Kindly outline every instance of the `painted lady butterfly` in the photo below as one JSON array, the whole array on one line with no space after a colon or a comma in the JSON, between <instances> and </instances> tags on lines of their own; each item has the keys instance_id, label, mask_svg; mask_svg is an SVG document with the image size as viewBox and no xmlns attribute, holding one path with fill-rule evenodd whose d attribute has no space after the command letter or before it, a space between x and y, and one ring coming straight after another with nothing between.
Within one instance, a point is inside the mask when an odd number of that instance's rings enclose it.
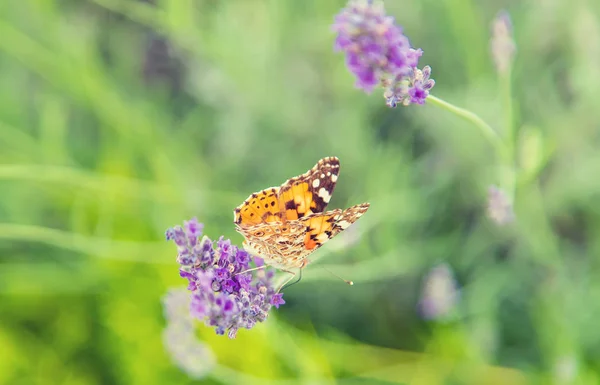
<instances>
[{"instance_id":1,"label":"painted lady butterfly","mask_svg":"<svg viewBox=\"0 0 600 385\"><path fill-rule=\"evenodd\" d=\"M295 275L292 269L303 269L308 263L308 256L329 240L350 226L369 209L369 203L363 203L344 210L338 209L323 212L330 200L338 178L340 167L338 157L328 157L320 160L314 167L304 174L290 179L278 187L272 187L250 195L243 203L234 210L234 221L237 231L245 237L243 245L246 250L264 260L266 264Z\"/></svg>"}]
</instances>

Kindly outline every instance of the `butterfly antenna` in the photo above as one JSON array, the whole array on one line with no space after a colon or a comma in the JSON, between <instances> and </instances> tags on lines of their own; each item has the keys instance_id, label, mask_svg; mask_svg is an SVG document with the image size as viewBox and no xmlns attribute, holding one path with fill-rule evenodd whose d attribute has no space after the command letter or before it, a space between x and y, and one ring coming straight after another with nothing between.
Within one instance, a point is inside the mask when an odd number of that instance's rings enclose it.
<instances>
[{"instance_id":1,"label":"butterfly antenna","mask_svg":"<svg viewBox=\"0 0 600 385\"><path fill-rule=\"evenodd\" d=\"M254 268L250 268L235 274L236 275L247 273L253 271L264 269L268 266L264 265L263 265Z\"/></svg>"},{"instance_id":2,"label":"butterfly antenna","mask_svg":"<svg viewBox=\"0 0 600 385\"><path fill-rule=\"evenodd\" d=\"M334 273L325 267L323 266L321 266L322 268L337 278L343 281L347 284L351 286L354 285L353 281L344 279L338 275Z\"/></svg>"}]
</instances>

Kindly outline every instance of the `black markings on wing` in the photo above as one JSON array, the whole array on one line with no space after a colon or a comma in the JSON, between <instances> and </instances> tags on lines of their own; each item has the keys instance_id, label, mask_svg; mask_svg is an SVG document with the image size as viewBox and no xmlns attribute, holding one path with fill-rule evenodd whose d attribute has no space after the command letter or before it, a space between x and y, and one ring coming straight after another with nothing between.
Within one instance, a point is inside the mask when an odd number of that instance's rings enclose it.
<instances>
[{"instance_id":1,"label":"black markings on wing","mask_svg":"<svg viewBox=\"0 0 600 385\"><path fill-rule=\"evenodd\" d=\"M288 220L294 220L313 213L320 213L325 209L331 198L338 178L340 167L338 158L334 157L327 157L318 161L314 167L302 175L292 178L287 181L280 187L279 198L281 211L286 213L285 218Z\"/></svg>"},{"instance_id":2,"label":"black markings on wing","mask_svg":"<svg viewBox=\"0 0 600 385\"><path fill-rule=\"evenodd\" d=\"M234 223L243 227L262 223L281 222L280 208L278 202L278 195L279 187L272 187L250 195L243 203L234 210Z\"/></svg>"},{"instance_id":3,"label":"black markings on wing","mask_svg":"<svg viewBox=\"0 0 600 385\"><path fill-rule=\"evenodd\" d=\"M309 250L315 250L342 231L346 229L362 216L369 208L369 203L358 204L345 210L337 209L321 213L315 213L299 219L299 221L305 225L306 231L304 242L305 248Z\"/></svg>"}]
</instances>

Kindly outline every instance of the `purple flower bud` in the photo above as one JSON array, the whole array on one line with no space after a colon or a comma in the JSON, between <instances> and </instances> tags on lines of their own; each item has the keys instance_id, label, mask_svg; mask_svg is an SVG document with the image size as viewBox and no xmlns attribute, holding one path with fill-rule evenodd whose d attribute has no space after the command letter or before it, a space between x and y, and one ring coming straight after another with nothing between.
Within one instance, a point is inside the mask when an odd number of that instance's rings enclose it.
<instances>
[{"instance_id":1,"label":"purple flower bud","mask_svg":"<svg viewBox=\"0 0 600 385\"><path fill-rule=\"evenodd\" d=\"M238 250L236 254L236 263L239 265L247 267L247 266L250 261L250 255L244 250Z\"/></svg>"},{"instance_id":2,"label":"purple flower bud","mask_svg":"<svg viewBox=\"0 0 600 385\"><path fill-rule=\"evenodd\" d=\"M175 230L172 228L170 228L165 231L165 237L167 241L174 240L175 236Z\"/></svg>"},{"instance_id":3,"label":"purple flower bud","mask_svg":"<svg viewBox=\"0 0 600 385\"><path fill-rule=\"evenodd\" d=\"M179 271L180 277L185 278L186 278L189 280L194 280L195 276L191 273L185 270L181 269Z\"/></svg>"},{"instance_id":4,"label":"purple flower bud","mask_svg":"<svg viewBox=\"0 0 600 385\"><path fill-rule=\"evenodd\" d=\"M209 265L213 263L214 256L215 252L213 248L212 247L212 242L207 237L203 242L200 247L200 250L198 251L200 262L205 265Z\"/></svg>"},{"instance_id":5,"label":"purple flower bud","mask_svg":"<svg viewBox=\"0 0 600 385\"><path fill-rule=\"evenodd\" d=\"M251 282L252 280L252 275L249 273L245 273L243 274L237 274L235 277L241 288L245 289L243 290L248 290Z\"/></svg>"},{"instance_id":6,"label":"purple flower bud","mask_svg":"<svg viewBox=\"0 0 600 385\"><path fill-rule=\"evenodd\" d=\"M223 311L227 313L230 312L231 312L235 309L235 305L234 301L229 298L226 298L223 305Z\"/></svg>"},{"instance_id":7,"label":"purple flower bud","mask_svg":"<svg viewBox=\"0 0 600 385\"><path fill-rule=\"evenodd\" d=\"M389 107L393 108L400 104L407 106L411 104L424 104L429 92L435 84L434 80L429 78L431 74L431 67L425 66L422 71L417 68L413 68L408 76L400 76L393 79L386 79L383 83L385 91L384 96L386 103Z\"/></svg>"},{"instance_id":8,"label":"purple flower bud","mask_svg":"<svg viewBox=\"0 0 600 385\"><path fill-rule=\"evenodd\" d=\"M217 243L220 254L225 256L228 257L233 253L232 245L230 240L224 240L223 237L220 237Z\"/></svg>"},{"instance_id":9,"label":"purple flower bud","mask_svg":"<svg viewBox=\"0 0 600 385\"><path fill-rule=\"evenodd\" d=\"M183 248L187 247L188 243L188 240L186 235L184 231L181 227L182 226L176 226L172 228L169 228L166 232L166 236L167 240L173 240L178 247L182 247Z\"/></svg>"},{"instance_id":10,"label":"purple flower bud","mask_svg":"<svg viewBox=\"0 0 600 385\"><path fill-rule=\"evenodd\" d=\"M203 318L206 313L208 309L206 308L205 304L202 300L201 296L197 295L193 295L192 298L190 305L190 313L193 317L198 318Z\"/></svg>"},{"instance_id":11,"label":"purple flower bud","mask_svg":"<svg viewBox=\"0 0 600 385\"><path fill-rule=\"evenodd\" d=\"M257 320L256 316L250 316L246 318L245 318L241 326L247 329L250 329L254 327L257 321ZM260 322L262 322L261 320Z\"/></svg>"},{"instance_id":12,"label":"purple flower bud","mask_svg":"<svg viewBox=\"0 0 600 385\"><path fill-rule=\"evenodd\" d=\"M215 270L215 279L219 282L223 281L229 278L230 274L228 269L226 268L218 268L216 269Z\"/></svg>"},{"instance_id":13,"label":"purple flower bud","mask_svg":"<svg viewBox=\"0 0 600 385\"><path fill-rule=\"evenodd\" d=\"M196 259L194 255L190 254L189 250L183 250L178 253L177 261L180 265L185 266L193 265L194 264Z\"/></svg>"},{"instance_id":14,"label":"purple flower bud","mask_svg":"<svg viewBox=\"0 0 600 385\"><path fill-rule=\"evenodd\" d=\"M239 285L235 280L231 279L227 279L222 285L222 289L228 293L232 293L238 290L239 290Z\"/></svg>"},{"instance_id":15,"label":"purple flower bud","mask_svg":"<svg viewBox=\"0 0 600 385\"><path fill-rule=\"evenodd\" d=\"M188 290L194 292L192 291L196 291L198 288L197 283L194 281L190 281L187 287Z\"/></svg>"},{"instance_id":16,"label":"purple flower bud","mask_svg":"<svg viewBox=\"0 0 600 385\"><path fill-rule=\"evenodd\" d=\"M187 237L190 238L192 237L197 238L201 236L204 225L198 222L197 218L195 217L188 221L184 221L184 225L186 232Z\"/></svg>"},{"instance_id":17,"label":"purple flower bud","mask_svg":"<svg viewBox=\"0 0 600 385\"><path fill-rule=\"evenodd\" d=\"M200 289L204 291L207 291L212 290L212 286L214 278L214 271L205 271L199 270L201 271L196 271L196 279L195 281Z\"/></svg>"},{"instance_id":18,"label":"purple flower bud","mask_svg":"<svg viewBox=\"0 0 600 385\"><path fill-rule=\"evenodd\" d=\"M285 304L285 302L283 299L283 294L279 293L277 294L276 294L271 297L270 304L276 307L277 308L279 308L279 306Z\"/></svg>"}]
</instances>

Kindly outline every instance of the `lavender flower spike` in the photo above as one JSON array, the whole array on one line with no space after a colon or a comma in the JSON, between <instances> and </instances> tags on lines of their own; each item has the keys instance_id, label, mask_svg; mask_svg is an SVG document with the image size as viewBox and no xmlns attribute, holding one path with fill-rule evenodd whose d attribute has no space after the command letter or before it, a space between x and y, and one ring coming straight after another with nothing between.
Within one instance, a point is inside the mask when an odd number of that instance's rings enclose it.
<instances>
[{"instance_id":1,"label":"lavender flower spike","mask_svg":"<svg viewBox=\"0 0 600 385\"><path fill-rule=\"evenodd\" d=\"M166 239L175 241L178 251L177 261L180 265L180 276L188 280L188 289L191 293L190 313L194 317L205 322L207 326L214 327L217 333L221 335L227 334L231 338L235 338L238 330L242 328L251 329L256 323L265 321L272 306L278 307L285 304L281 293L277 294L272 278L274 273L265 269L243 273L250 268L250 255L244 250L238 248L221 237L216 243L205 236L201 238L203 226L195 218L185 222L184 227L178 226L167 230Z\"/></svg>"},{"instance_id":2,"label":"lavender flower spike","mask_svg":"<svg viewBox=\"0 0 600 385\"><path fill-rule=\"evenodd\" d=\"M433 267L424 278L421 296L418 306L421 315L424 319L433 320L448 320L451 316L458 303L460 297L460 293L452 271L448 264L444 263Z\"/></svg>"},{"instance_id":3,"label":"lavender flower spike","mask_svg":"<svg viewBox=\"0 0 600 385\"><path fill-rule=\"evenodd\" d=\"M421 71L417 68L419 59L423 51L411 48L409 40L403 33L401 27L395 24L394 18L386 15L382 1L350 0L347 5L336 17L332 28L337 34L335 45L335 50L345 52L348 69L356 76L356 86L369 93L378 85L383 85L386 89L386 98L390 106L395 106L399 103L406 105L411 104L423 104L426 97L434 84L433 80L429 80L430 69Z\"/></svg>"},{"instance_id":4,"label":"lavender flower spike","mask_svg":"<svg viewBox=\"0 0 600 385\"><path fill-rule=\"evenodd\" d=\"M350 0L346 7L336 16L333 29L337 34L335 49L346 52L346 61L350 70L357 78L356 86L370 92L379 83L382 76L407 75L411 69L417 65L418 57L410 54L410 44L408 38L404 36L400 27L396 25L393 18L386 15L382 1L374 2L363 0Z\"/></svg>"},{"instance_id":5,"label":"lavender flower spike","mask_svg":"<svg viewBox=\"0 0 600 385\"><path fill-rule=\"evenodd\" d=\"M492 37L490 42L492 57L495 63L497 71L502 74L505 74L509 69L512 64L516 50L516 45L513 38L512 25L509 14L505 11L500 11L492 23Z\"/></svg>"},{"instance_id":6,"label":"lavender flower spike","mask_svg":"<svg viewBox=\"0 0 600 385\"><path fill-rule=\"evenodd\" d=\"M515 221L515 214L513 210L513 207L505 191L493 185L488 188L487 216L499 225L505 225Z\"/></svg>"}]
</instances>

